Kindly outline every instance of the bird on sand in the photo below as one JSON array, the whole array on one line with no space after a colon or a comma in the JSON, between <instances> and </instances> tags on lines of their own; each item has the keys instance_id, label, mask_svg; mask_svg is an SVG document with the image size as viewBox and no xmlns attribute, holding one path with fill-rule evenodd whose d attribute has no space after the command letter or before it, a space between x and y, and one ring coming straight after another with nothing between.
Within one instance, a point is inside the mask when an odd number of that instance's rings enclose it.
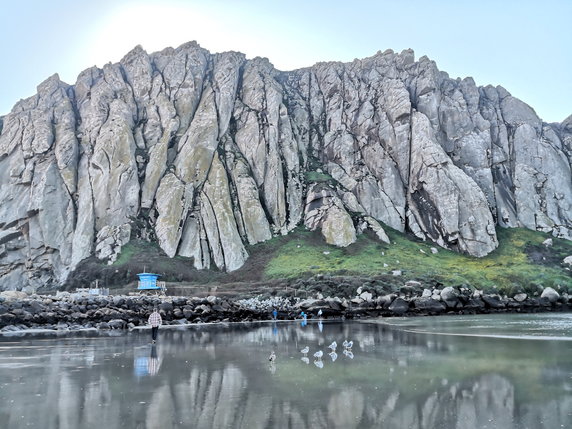
<instances>
[{"instance_id":1,"label":"bird on sand","mask_svg":"<svg viewBox=\"0 0 572 429\"><path fill-rule=\"evenodd\" d=\"M268 359L270 362L274 362L276 359L276 355L274 351L272 351Z\"/></svg>"},{"instance_id":2,"label":"bird on sand","mask_svg":"<svg viewBox=\"0 0 572 429\"><path fill-rule=\"evenodd\" d=\"M307 346L305 347L304 348L300 350L302 354L306 355L309 351L309 347Z\"/></svg>"},{"instance_id":3,"label":"bird on sand","mask_svg":"<svg viewBox=\"0 0 572 429\"><path fill-rule=\"evenodd\" d=\"M349 343L346 339L343 343L344 348L349 349L351 349L353 346L353 341L349 341Z\"/></svg>"},{"instance_id":4,"label":"bird on sand","mask_svg":"<svg viewBox=\"0 0 572 429\"><path fill-rule=\"evenodd\" d=\"M323 354L324 353L320 350L316 352L315 352L313 356L317 359L320 360L322 358Z\"/></svg>"},{"instance_id":5,"label":"bird on sand","mask_svg":"<svg viewBox=\"0 0 572 429\"><path fill-rule=\"evenodd\" d=\"M334 341L327 347L333 351L335 351L337 347L337 343L338 342Z\"/></svg>"}]
</instances>

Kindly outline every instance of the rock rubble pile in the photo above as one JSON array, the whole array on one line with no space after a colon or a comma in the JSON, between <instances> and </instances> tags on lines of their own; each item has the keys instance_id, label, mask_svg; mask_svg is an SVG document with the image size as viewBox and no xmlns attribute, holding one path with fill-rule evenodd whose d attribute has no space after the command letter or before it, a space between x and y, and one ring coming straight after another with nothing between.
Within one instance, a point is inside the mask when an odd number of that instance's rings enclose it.
<instances>
[{"instance_id":1,"label":"rock rubble pile","mask_svg":"<svg viewBox=\"0 0 572 429\"><path fill-rule=\"evenodd\" d=\"M158 308L166 325L182 325L192 323L225 322L238 322L270 319L272 310L278 310L278 319L297 319L303 310L310 319L316 318L320 309L322 318L349 318L408 316L448 314L467 314L509 312L568 311L572 305L572 297L565 293L561 294L551 288L547 288L537 297L522 293L510 297L462 288L424 289L421 295L412 287L399 292L376 296L369 291L361 291L353 298L323 297L318 294L316 298L282 297L263 298L259 297L237 300L215 296L199 297L93 296L82 294L59 293L55 296L26 295L22 292L9 291L0 293L0 332L10 332L31 329L73 330L94 328L99 329L129 329L146 325L148 317L154 306Z\"/></svg>"}]
</instances>

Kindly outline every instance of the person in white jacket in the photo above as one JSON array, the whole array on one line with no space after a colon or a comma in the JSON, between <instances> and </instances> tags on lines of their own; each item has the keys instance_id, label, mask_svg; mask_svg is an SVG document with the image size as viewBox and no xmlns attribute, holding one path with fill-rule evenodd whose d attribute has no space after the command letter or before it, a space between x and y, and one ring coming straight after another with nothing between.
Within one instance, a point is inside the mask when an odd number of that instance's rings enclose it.
<instances>
[{"instance_id":1,"label":"person in white jacket","mask_svg":"<svg viewBox=\"0 0 572 429\"><path fill-rule=\"evenodd\" d=\"M148 319L148 323L151 327L152 339L152 343L155 344L156 342L159 326L162 325L162 319L156 308L154 308Z\"/></svg>"}]
</instances>

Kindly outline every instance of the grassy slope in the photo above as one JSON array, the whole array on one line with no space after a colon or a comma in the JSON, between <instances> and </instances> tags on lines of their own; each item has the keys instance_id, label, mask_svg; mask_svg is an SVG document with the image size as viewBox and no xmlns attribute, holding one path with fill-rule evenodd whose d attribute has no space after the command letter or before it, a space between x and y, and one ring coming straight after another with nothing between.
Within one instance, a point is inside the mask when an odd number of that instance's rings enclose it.
<instances>
[{"instance_id":1,"label":"grassy slope","mask_svg":"<svg viewBox=\"0 0 572 429\"><path fill-rule=\"evenodd\" d=\"M483 258L475 258L438 248L438 254L431 253L432 244L414 240L396 231L388 231L392 244L384 244L367 235L360 236L357 243L344 249L329 246L314 239L311 232L296 231L290 241L280 247L265 269L265 274L269 277L298 277L313 273L331 273L375 275L389 273L393 270L401 270L405 279L425 281L434 280L445 285L458 285L465 284L487 289L496 287L505 290L519 288L527 290L535 289L538 285L565 288L572 288L572 278L570 273L561 266L562 259L572 253L572 241L553 239L554 244L550 249L540 244L547 238L546 234L523 229L499 229L498 233L500 244L498 249Z\"/></svg>"},{"instance_id":2,"label":"grassy slope","mask_svg":"<svg viewBox=\"0 0 572 429\"><path fill-rule=\"evenodd\" d=\"M192 261L187 258L177 257L170 259L154 244L134 240L126 246L117 261L110 267L92 258L84 262L70 280L70 287L77 287L97 278L112 287L124 286L136 280L135 274L144 270L160 273L167 282L180 282L184 284L218 284L241 283L247 288L252 282L269 283L284 279L292 280L309 277L317 274L336 274L348 276L375 276L389 283L402 285L406 280L417 280L426 284L467 285L487 290L497 288L512 294L520 290L535 292L539 286L550 286L562 291L567 289L572 293L572 273L562 265L563 258L572 254L572 242L553 238L554 245L548 248L541 244L549 235L524 229L498 229L499 248L484 258L473 258L439 248L437 254L431 253L432 244L416 240L409 236L386 228L392 244L383 244L370 234L361 235L356 243L346 248L338 248L325 244L319 232L309 232L300 227L291 233L248 248L250 256L247 262L241 269L231 273L225 273L215 270L198 271L192 268ZM396 277L392 276L392 270L402 270L402 276Z\"/></svg>"}]
</instances>

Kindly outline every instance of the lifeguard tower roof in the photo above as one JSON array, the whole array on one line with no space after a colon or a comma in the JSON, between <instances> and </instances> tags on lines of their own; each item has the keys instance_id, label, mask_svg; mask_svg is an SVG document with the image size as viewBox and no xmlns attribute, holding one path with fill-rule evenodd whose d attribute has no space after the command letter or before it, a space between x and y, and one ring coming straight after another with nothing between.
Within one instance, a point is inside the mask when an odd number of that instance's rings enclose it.
<instances>
[{"instance_id":1,"label":"lifeguard tower roof","mask_svg":"<svg viewBox=\"0 0 572 429\"><path fill-rule=\"evenodd\" d=\"M138 290L160 290L161 288L157 283L157 278L161 275L152 273L138 273L139 279Z\"/></svg>"}]
</instances>

